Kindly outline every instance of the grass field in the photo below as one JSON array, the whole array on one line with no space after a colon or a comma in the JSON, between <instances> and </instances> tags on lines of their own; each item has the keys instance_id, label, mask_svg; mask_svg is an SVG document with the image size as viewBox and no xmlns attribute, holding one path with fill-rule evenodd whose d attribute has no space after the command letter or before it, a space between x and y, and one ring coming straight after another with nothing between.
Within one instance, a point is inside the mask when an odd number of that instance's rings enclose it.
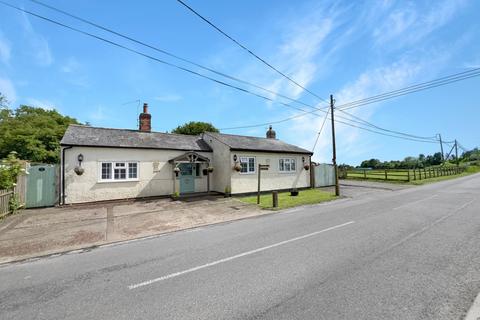
<instances>
[{"instance_id":1,"label":"grass field","mask_svg":"<svg viewBox=\"0 0 480 320\"><path fill-rule=\"evenodd\" d=\"M456 171L455 167L437 168L429 168L417 170L387 170L387 174L385 177L385 170L349 170L347 174L347 179L352 179L371 180L398 183L404 183L416 185L446 180L468 175L480 171L480 167L474 166L470 166Z\"/></svg>"},{"instance_id":2,"label":"grass field","mask_svg":"<svg viewBox=\"0 0 480 320\"><path fill-rule=\"evenodd\" d=\"M337 198L334 194L316 189L307 189L305 190L300 190L298 196L290 196L290 192L282 192L278 194L279 206L278 208L273 208L272 203L272 194L262 194L260 198L260 207L267 209L283 209L303 205L314 204L326 201L329 201ZM249 196L240 198L241 201L252 204L257 204L257 196Z\"/></svg>"}]
</instances>

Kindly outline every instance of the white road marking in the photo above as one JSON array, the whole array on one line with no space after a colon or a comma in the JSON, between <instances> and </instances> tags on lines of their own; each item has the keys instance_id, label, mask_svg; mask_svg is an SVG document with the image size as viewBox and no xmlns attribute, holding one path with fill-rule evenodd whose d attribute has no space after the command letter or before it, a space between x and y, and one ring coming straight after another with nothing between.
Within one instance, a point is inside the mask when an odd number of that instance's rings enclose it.
<instances>
[{"instance_id":1,"label":"white road marking","mask_svg":"<svg viewBox=\"0 0 480 320\"><path fill-rule=\"evenodd\" d=\"M480 319L480 293L479 293L473 303L466 316L464 320L476 320Z\"/></svg>"},{"instance_id":2,"label":"white road marking","mask_svg":"<svg viewBox=\"0 0 480 320\"><path fill-rule=\"evenodd\" d=\"M213 266L230 261L246 256L250 255L267 250L280 246L293 242L308 238L322 233L340 228L355 223L354 221L350 221L345 223L338 225L314 232L270 245L259 248L222 259L198 266L185 270L167 275L128 286L130 290L145 286L150 285L154 283L162 281L183 275L189 273Z\"/></svg>"},{"instance_id":3,"label":"white road marking","mask_svg":"<svg viewBox=\"0 0 480 320\"><path fill-rule=\"evenodd\" d=\"M411 202L408 203L394 208L391 210L397 210L404 207L409 206L434 198L438 196L436 193L435 195L415 201Z\"/></svg>"}]
</instances>

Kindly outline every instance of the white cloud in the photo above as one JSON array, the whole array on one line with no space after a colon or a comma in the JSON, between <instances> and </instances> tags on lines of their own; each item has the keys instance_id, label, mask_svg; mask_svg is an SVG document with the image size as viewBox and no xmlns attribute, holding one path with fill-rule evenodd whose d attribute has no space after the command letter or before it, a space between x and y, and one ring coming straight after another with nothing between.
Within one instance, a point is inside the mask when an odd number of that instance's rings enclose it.
<instances>
[{"instance_id":1,"label":"white cloud","mask_svg":"<svg viewBox=\"0 0 480 320\"><path fill-rule=\"evenodd\" d=\"M1 32L0 33L0 61L4 63L4 64L8 64L10 60L11 54L11 46L9 41L5 38Z\"/></svg>"},{"instance_id":2,"label":"white cloud","mask_svg":"<svg viewBox=\"0 0 480 320\"><path fill-rule=\"evenodd\" d=\"M43 66L48 66L52 64L54 60L50 48L49 44L45 37L35 31L30 21L25 13L22 16L21 22L24 32L26 38L29 43L31 49L31 53L33 58L38 65Z\"/></svg>"},{"instance_id":3,"label":"white cloud","mask_svg":"<svg viewBox=\"0 0 480 320\"><path fill-rule=\"evenodd\" d=\"M387 42L393 42L397 47L406 44L413 44L423 39L437 29L443 26L451 20L459 10L464 7L466 1L462 0L444 0L433 5L429 5L428 8L422 8L420 2L408 3L401 3L401 7L393 10L388 16L383 23L373 31L373 36L377 45L381 45Z\"/></svg>"},{"instance_id":4,"label":"white cloud","mask_svg":"<svg viewBox=\"0 0 480 320\"><path fill-rule=\"evenodd\" d=\"M371 70L367 70L358 76L356 80L347 84L334 95L336 99L336 104L340 105L346 102L357 100L383 92L397 89L414 81L428 65L423 61L413 61L406 59L383 67L379 67ZM341 163L343 158L342 155L348 154L349 156L362 155L366 155L372 152L375 148L375 144L371 144L367 139L360 139L361 135L364 131L356 128L339 123L336 123L336 129L338 158ZM293 121L293 127L291 131L298 137L297 141L301 141L304 148L311 149L317 136L317 133L323 121L323 117L314 118L310 117L302 117ZM331 131L330 120L328 120L324 128L317 145L314 160L322 162L331 162ZM359 108L348 110L349 113L359 116L364 120L368 120L379 105L372 105L367 108ZM341 121L345 121L340 117L349 117L340 112L336 112L336 120Z\"/></svg>"},{"instance_id":5,"label":"white cloud","mask_svg":"<svg viewBox=\"0 0 480 320\"><path fill-rule=\"evenodd\" d=\"M14 103L16 101L17 97L15 88L11 80L7 78L4 78L0 77L0 93L5 96L10 103Z\"/></svg>"},{"instance_id":6,"label":"white cloud","mask_svg":"<svg viewBox=\"0 0 480 320\"><path fill-rule=\"evenodd\" d=\"M154 100L162 102L176 102L181 100L182 98L182 96L175 94L167 94L159 96L158 96L154 98Z\"/></svg>"}]
</instances>

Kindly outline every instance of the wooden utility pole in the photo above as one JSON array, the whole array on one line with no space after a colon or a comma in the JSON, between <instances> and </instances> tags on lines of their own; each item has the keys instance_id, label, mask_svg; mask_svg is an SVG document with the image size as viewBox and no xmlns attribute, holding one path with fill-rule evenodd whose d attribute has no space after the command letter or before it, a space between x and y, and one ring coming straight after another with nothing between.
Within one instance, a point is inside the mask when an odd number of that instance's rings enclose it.
<instances>
[{"instance_id":1,"label":"wooden utility pole","mask_svg":"<svg viewBox=\"0 0 480 320\"><path fill-rule=\"evenodd\" d=\"M458 151L457 141L455 138L455 156L457 168L459 166Z\"/></svg>"},{"instance_id":2,"label":"wooden utility pole","mask_svg":"<svg viewBox=\"0 0 480 320\"><path fill-rule=\"evenodd\" d=\"M439 138L440 145L441 151L441 155L442 163L443 163L445 159L444 160L444 155L443 144L441 134L438 134Z\"/></svg>"},{"instance_id":3,"label":"wooden utility pole","mask_svg":"<svg viewBox=\"0 0 480 320\"><path fill-rule=\"evenodd\" d=\"M334 112L334 102L333 95L330 95L330 99L331 117L332 137L332 149L333 153L332 162L334 167L335 181L335 195L338 196L340 195L339 184L338 173L338 169L336 161L336 150L335 133Z\"/></svg>"}]
</instances>

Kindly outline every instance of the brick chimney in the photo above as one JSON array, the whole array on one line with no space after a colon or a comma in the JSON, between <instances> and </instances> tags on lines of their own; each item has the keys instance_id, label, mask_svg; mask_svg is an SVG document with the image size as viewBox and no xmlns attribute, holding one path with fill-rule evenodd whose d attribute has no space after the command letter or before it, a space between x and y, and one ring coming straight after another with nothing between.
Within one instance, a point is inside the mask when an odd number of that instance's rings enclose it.
<instances>
[{"instance_id":1,"label":"brick chimney","mask_svg":"<svg viewBox=\"0 0 480 320\"><path fill-rule=\"evenodd\" d=\"M148 113L148 104L146 103L144 103L143 107L143 111L139 116L139 131L146 132L151 132L151 114Z\"/></svg>"},{"instance_id":2,"label":"brick chimney","mask_svg":"<svg viewBox=\"0 0 480 320\"><path fill-rule=\"evenodd\" d=\"M276 132L273 130L271 125L270 124L269 129L266 133L266 138L272 139L276 139Z\"/></svg>"}]
</instances>

